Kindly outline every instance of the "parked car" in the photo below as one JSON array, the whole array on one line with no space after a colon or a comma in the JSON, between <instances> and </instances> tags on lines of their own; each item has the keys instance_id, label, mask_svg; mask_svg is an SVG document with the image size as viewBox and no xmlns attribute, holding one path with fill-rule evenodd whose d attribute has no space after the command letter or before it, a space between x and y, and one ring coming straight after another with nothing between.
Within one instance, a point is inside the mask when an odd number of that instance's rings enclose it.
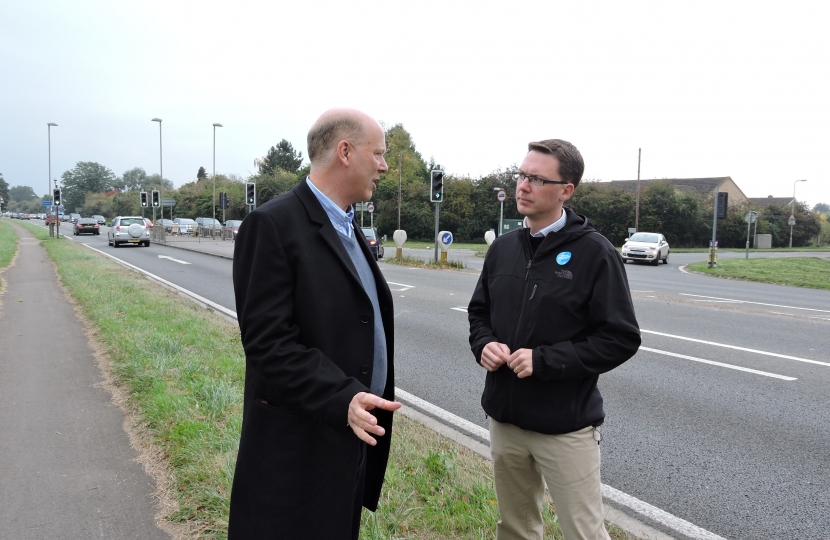
<instances>
[{"instance_id":1,"label":"parked car","mask_svg":"<svg viewBox=\"0 0 830 540\"><path fill-rule=\"evenodd\" d=\"M107 234L108 238L108 244L116 248L125 243L143 245L148 248L150 244L149 227L141 216L119 216L113 218L111 226Z\"/></svg>"},{"instance_id":2,"label":"parked car","mask_svg":"<svg viewBox=\"0 0 830 540\"><path fill-rule=\"evenodd\" d=\"M101 215L94 215L93 214L92 219L95 219L98 224L101 225L105 225L106 223L106 219Z\"/></svg>"},{"instance_id":3,"label":"parked car","mask_svg":"<svg viewBox=\"0 0 830 540\"><path fill-rule=\"evenodd\" d=\"M159 219L156 221L156 225L160 225L163 226L166 233L171 233L172 231L172 227L174 223L174 221L169 219Z\"/></svg>"},{"instance_id":4,"label":"parked car","mask_svg":"<svg viewBox=\"0 0 830 540\"><path fill-rule=\"evenodd\" d=\"M622 255L624 262L633 261L646 261L656 266L662 261L667 265L670 251L670 247L664 236L658 233L642 232L638 232L627 238L625 243L622 247Z\"/></svg>"},{"instance_id":5,"label":"parked car","mask_svg":"<svg viewBox=\"0 0 830 540\"><path fill-rule=\"evenodd\" d=\"M73 225L73 234L77 236L81 234L88 234L100 235L100 226L97 220L93 218L80 218Z\"/></svg>"},{"instance_id":6,"label":"parked car","mask_svg":"<svg viewBox=\"0 0 830 540\"><path fill-rule=\"evenodd\" d=\"M178 225L179 231L178 229L179 234L191 234L196 227L196 223L193 219L187 218L176 218L172 221Z\"/></svg>"},{"instance_id":7,"label":"parked car","mask_svg":"<svg viewBox=\"0 0 830 540\"><path fill-rule=\"evenodd\" d=\"M369 244L370 249L376 261L377 260L384 257L384 253L383 242L377 233L377 229L372 227L365 227L361 229Z\"/></svg>"},{"instance_id":8,"label":"parked car","mask_svg":"<svg viewBox=\"0 0 830 540\"><path fill-rule=\"evenodd\" d=\"M222 230L223 238L234 239L235 241L240 225L241 227L242 221L240 220L227 220Z\"/></svg>"}]
</instances>

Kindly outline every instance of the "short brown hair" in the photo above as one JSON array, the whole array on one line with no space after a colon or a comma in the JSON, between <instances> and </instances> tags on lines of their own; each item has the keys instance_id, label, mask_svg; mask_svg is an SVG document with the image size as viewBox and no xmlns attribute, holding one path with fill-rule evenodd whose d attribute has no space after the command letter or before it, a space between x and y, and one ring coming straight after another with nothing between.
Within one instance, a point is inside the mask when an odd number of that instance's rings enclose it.
<instances>
[{"instance_id":1,"label":"short brown hair","mask_svg":"<svg viewBox=\"0 0 830 540\"><path fill-rule=\"evenodd\" d=\"M354 145L362 141L364 133L364 124L361 118L349 113L343 113L325 116L316 122L309 131L307 137L307 149L310 163L321 163L327 161L335 145L342 140L350 140Z\"/></svg>"},{"instance_id":2,"label":"short brown hair","mask_svg":"<svg viewBox=\"0 0 830 540\"><path fill-rule=\"evenodd\" d=\"M559 162L559 174L561 179L574 185L575 189L578 185L584 172L584 161L578 149L570 142L558 139L549 139L540 141L532 142L528 143L528 152L535 151L554 156Z\"/></svg>"}]
</instances>

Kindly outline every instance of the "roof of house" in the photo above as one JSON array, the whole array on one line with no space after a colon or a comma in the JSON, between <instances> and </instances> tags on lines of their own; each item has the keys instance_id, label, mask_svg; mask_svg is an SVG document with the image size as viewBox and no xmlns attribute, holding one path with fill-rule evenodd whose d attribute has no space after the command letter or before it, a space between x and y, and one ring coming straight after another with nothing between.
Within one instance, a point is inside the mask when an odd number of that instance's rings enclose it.
<instances>
[{"instance_id":1,"label":"roof of house","mask_svg":"<svg viewBox=\"0 0 830 540\"><path fill-rule=\"evenodd\" d=\"M671 183L681 190L685 189L703 192L712 192L726 181L732 181L731 177L715 177L713 178L668 179L658 179L640 180L641 190L646 186L642 185L657 181L663 181ZM612 187L616 187L631 192L636 192L638 180L613 180L607 183Z\"/></svg>"},{"instance_id":2,"label":"roof of house","mask_svg":"<svg viewBox=\"0 0 830 540\"><path fill-rule=\"evenodd\" d=\"M774 197L771 195L764 198L749 198L748 200L751 205L764 207L769 205L784 206L788 206L792 203L793 199L792 197Z\"/></svg>"}]
</instances>

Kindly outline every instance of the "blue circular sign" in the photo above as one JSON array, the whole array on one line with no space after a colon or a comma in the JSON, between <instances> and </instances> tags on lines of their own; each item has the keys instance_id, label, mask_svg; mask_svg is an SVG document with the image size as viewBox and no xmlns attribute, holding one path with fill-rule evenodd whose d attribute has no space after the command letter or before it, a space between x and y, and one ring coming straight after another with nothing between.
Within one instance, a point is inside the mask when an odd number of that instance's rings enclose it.
<instances>
[{"instance_id":1,"label":"blue circular sign","mask_svg":"<svg viewBox=\"0 0 830 540\"><path fill-rule=\"evenodd\" d=\"M564 265L568 263L570 261L571 257L571 252L560 252L556 257L556 262L560 265Z\"/></svg>"}]
</instances>

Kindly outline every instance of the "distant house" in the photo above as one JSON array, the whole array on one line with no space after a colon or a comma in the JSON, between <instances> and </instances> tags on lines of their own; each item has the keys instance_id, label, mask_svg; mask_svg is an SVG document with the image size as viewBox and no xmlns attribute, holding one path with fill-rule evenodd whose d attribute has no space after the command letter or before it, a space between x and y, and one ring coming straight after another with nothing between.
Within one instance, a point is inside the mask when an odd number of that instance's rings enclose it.
<instances>
[{"instance_id":1,"label":"distant house","mask_svg":"<svg viewBox=\"0 0 830 540\"><path fill-rule=\"evenodd\" d=\"M717 192L724 192L728 193L728 199L730 206L749 201L749 200L733 180L728 177L702 178L678 179L659 179L639 180L641 192L648 187L650 183L657 182L667 182L673 184L677 191L686 191L697 192L703 194L713 194L717 188ZM636 193L638 180L613 180L604 184L624 190L632 193Z\"/></svg>"},{"instance_id":2,"label":"distant house","mask_svg":"<svg viewBox=\"0 0 830 540\"><path fill-rule=\"evenodd\" d=\"M772 205L777 206L790 206L793 201L793 197L776 197L769 195L768 197L762 198L749 198L749 203L753 206L760 207L764 207Z\"/></svg>"}]
</instances>

